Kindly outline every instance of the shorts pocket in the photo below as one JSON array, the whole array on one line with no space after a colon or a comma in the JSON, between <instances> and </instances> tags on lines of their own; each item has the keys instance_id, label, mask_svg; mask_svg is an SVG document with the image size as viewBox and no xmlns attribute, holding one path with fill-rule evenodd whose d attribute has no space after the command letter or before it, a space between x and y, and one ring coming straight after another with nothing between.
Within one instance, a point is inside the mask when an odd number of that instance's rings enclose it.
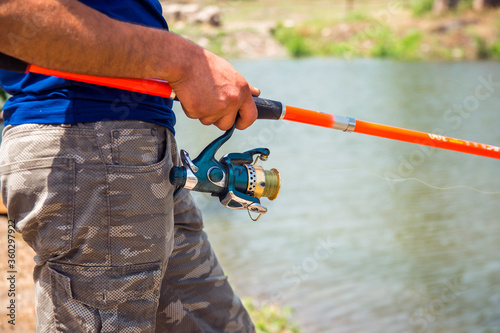
<instances>
[{"instance_id":1,"label":"shorts pocket","mask_svg":"<svg viewBox=\"0 0 500 333\"><path fill-rule=\"evenodd\" d=\"M110 236L109 243L110 249L111 265L122 266L154 261L162 261L171 253L173 236L173 188L168 179L169 172L173 165L170 152L170 142L168 138L163 147L163 157L161 161L155 164L134 166L128 165L118 165L108 166L108 180L110 215Z\"/></svg>"},{"instance_id":2,"label":"shorts pocket","mask_svg":"<svg viewBox=\"0 0 500 333\"><path fill-rule=\"evenodd\" d=\"M102 326L102 331L107 331L105 325L113 331L121 331L125 328L140 332L154 332L156 312L158 304L162 273L160 262L126 266L110 267L104 267L71 265L54 262L48 262L48 267L50 274L50 285L54 307L56 326L68 328L74 325L84 325L90 328Z\"/></svg>"},{"instance_id":3,"label":"shorts pocket","mask_svg":"<svg viewBox=\"0 0 500 333\"><path fill-rule=\"evenodd\" d=\"M165 138L159 135L158 131L154 128L149 128L147 129L116 129L111 131L112 145L112 159L114 165L130 165L135 166L155 164L163 158L165 147Z\"/></svg>"},{"instance_id":4,"label":"shorts pocket","mask_svg":"<svg viewBox=\"0 0 500 333\"><path fill-rule=\"evenodd\" d=\"M51 258L63 254L71 248L72 237L75 182L75 164L72 158L52 157L22 161L4 165L0 167L2 197L9 213L9 219L14 221L16 230L21 234L23 238L37 253L37 263L41 263Z\"/></svg>"}]
</instances>

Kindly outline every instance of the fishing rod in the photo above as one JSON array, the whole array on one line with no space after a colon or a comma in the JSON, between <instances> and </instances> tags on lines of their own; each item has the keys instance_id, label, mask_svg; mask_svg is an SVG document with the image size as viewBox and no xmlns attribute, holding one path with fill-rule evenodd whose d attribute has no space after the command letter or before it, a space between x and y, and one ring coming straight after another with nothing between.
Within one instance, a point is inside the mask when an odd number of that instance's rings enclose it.
<instances>
[{"instance_id":1,"label":"fishing rod","mask_svg":"<svg viewBox=\"0 0 500 333\"><path fill-rule=\"evenodd\" d=\"M265 114L266 119L283 119L296 122L351 132L375 136L400 141L423 145L460 152L493 158L500 159L500 147L431 133L417 131L355 119L351 117L339 116L291 106L283 106L281 102L260 99L263 101L257 101L259 113L259 119L264 119L260 114Z\"/></svg>"},{"instance_id":2,"label":"fishing rod","mask_svg":"<svg viewBox=\"0 0 500 333\"><path fill-rule=\"evenodd\" d=\"M360 120L349 117L341 116L285 105L280 102L262 98L254 97L258 112L258 119L285 120L291 121L350 132L358 133L422 145L493 158L500 159L500 147L436 134L417 131ZM0 53L0 69L3 69L26 73L34 73L54 76L77 81L163 97L175 99L175 93L166 81L154 79L140 79L104 77L58 71L34 65Z\"/></svg>"},{"instance_id":3,"label":"fishing rod","mask_svg":"<svg viewBox=\"0 0 500 333\"><path fill-rule=\"evenodd\" d=\"M222 145L233 135L235 125L211 143L193 161L185 150L181 150L182 166L175 166L171 169L169 177L172 184L179 188L209 193L219 198L220 202L227 208L248 210L251 218L257 221L268 209L261 204L260 198L266 197L273 201L279 194L281 183L279 172L275 169L267 170L256 164L257 160L266 161L270 153L268 148L257 148L241 153L228 153L217 162L215 155ZM258 113L258 119L285 120L344 131L364 134L476 155L500 159L500 147L430 133L422 132L359 120L349 117L336 115L285 105L278 101L254 97ZM30 64L15 58L0 53L0 69L24 73L33 73L59 77L71 80L168 98L175 99L175 92L165 80L104 77L58 71ZM255 213L259 216L255 219L251 213Z\"/></svg>"}]
</instances>

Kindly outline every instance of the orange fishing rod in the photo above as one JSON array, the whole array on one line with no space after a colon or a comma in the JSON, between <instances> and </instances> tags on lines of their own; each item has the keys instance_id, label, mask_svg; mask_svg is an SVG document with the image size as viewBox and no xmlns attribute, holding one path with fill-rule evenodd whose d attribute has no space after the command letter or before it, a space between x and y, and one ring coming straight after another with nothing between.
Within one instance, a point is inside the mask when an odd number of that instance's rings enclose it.
<instances>
[{"instance_id":1,"label":"orange fishing rod","mask_svg":"<svg viewBox=\"0 0 500 333\"><path fill-rule=\"evenodd\" d=\"M340 116L284 105L280 102L256 97L254 98L258 111L258 119L286 120L350 132L365 134L395 140L477 155L493 158L500 159L500 147L434 134L374 123L355 119L351 117ZM173 99L175 98L175 93L166 81L153 79L138 79L103 77L64 72L28 64L18 59L10 57L0 53L0 69L49 75L82 82L126 90Z\"/></svg>"},{"instance_id":2,"label":"orange fishing rod","mask_svg":"<svg viewBox=\"0 0 500 333\"><path fill-rule=\"evenodd\" d=\"M164 97L171 99L175 99L175 94L170 86L166 81L154 79L140 79L128 78L104 77L81 74L64 72L50 69L30 64L25 71L28 72L58 77L86 83L104 86L114 88Z\"/></svg>"},{"instance_id":3,"label":"orange fishing rod","mask_svg":"<svg viewBox=\"0 0 500 333\"><path fill-rule=\"evenodd\" d=\"M175 95L170 85L165 80L108 77L97 76L82 74L59 71L27 63L19 59L0 53L0 69L23 73L32 73L58 77L75 81L126 90L141 93L174 99Z\"/></svg>"},{"instance_id":4,"label":"orange fishing rod","mask_svg":"<svg viewBox=\"0 0 500 333\"><path fill-rule=\"evenodd\" d=\"M266 100L266 103L257 101L259 112L259 119L282 119L307 124L341 130L345 132L352 132L370 135L395 140L450 150L492 158L500 159L500 147L486 144L429 133L406 129L354 119L351 117L340 116L289 106L282 106L280 102ZM262 113L266 115L270 116L261 116Z\"/></svg>"}]
</instances>

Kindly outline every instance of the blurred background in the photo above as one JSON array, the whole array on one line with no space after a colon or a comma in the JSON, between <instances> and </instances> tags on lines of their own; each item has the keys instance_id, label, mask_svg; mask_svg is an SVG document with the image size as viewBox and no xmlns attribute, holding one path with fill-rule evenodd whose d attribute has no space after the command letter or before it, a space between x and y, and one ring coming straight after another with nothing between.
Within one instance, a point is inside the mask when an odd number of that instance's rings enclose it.
<instances>
[{"instance_id":1,"label":"blurred background","mask_svg":"<svg viewBox=\"0 0 500 333\"><path fill-rule=\"evenodd\" d=\"M282 191L275 201L262 200L270 211L255 224L245 212L227 210L213 197L194 194L204 213L206 229L217 254L235 289L246 301L261 332L500 332L500 259L498 247L500 236L500 192L499 165L497 160L294 123L261 120L245 131L237 131L221 149L220 155L264 146L271 150L270 159L263 164L266 169L277 168L282 176ZM290 105L500 146L500 63L500 11L494 1L445 1L433 0L395 1L311 1L247 0L243 1L185 1L181 3L162 2L171 29L225 57L267 98L278 100ZM185 117L180 107L176 104L178 145L194 156L221 133L218 129L204 126ZM21 244L26 259L22 301L28 310L32 305L30 286L32 254ZM6 255L0 255L0 269L6 264ZM5 231L0 238L5 245Z\"/></svg>"}]
</instances>

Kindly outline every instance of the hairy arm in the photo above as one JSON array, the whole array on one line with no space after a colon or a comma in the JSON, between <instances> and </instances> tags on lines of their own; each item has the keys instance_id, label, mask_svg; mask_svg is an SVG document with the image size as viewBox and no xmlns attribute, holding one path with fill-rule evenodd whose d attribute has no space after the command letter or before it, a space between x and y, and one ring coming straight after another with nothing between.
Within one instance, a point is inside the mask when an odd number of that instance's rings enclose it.
<instances>
[{"instance_id":1,"label":"hairy arm","mask_svg":"<svg viewBox=\"0 0 500 333\"><path fill-rule=\"evenodd\" d=\"M7 54L37 65L64 71L104 76L142 78L158 78L168 81L176 93L188 117L198 119L205 125L213 124L224 130L230 128L239 112L236 128L243 129L251 125L256 118L257 112L252 97L260 94L227 61L171 32L115 20L75 0L0 0L0 52Z\"/></svg>"}]
</instances>

